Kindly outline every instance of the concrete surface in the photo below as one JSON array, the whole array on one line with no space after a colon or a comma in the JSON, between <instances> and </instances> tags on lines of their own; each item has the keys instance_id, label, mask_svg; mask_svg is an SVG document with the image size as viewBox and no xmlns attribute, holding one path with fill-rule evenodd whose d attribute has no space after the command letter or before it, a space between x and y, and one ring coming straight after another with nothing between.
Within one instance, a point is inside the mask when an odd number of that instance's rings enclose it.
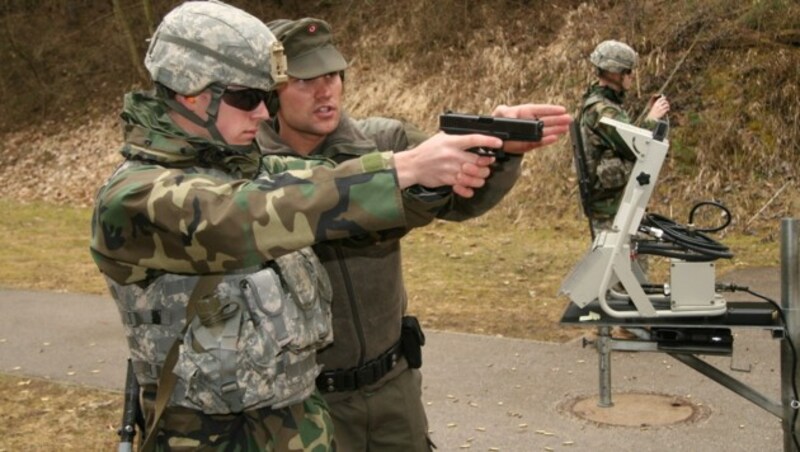
<instances>
[{"instance_id":1,"label":"concrete surface","mask_svg":"<svg viewBox=\"0 0 800 452\"><path fill-rule=\"evenodd\" d=\"M613 352L612 357L612 395L653 393L674 396L690 401L699 413L683 423L660 426L639 425L632 427L593 423L575 415L568 408L577 399L598 395L598 360L594 348L583 348L579 340L564 344L434 331L427 331L428 344L424 348L424 394L432 436L440 451L478 450L487 451L783 451L783 433L780 419L668 356L660 353ZM0 372L12 375L36 376L86 385L121 390L124 380L126 348L115 306L107 296L0 290ZM775 401L780 402L779 342L767 332L759 329L735 330L734 356L703 358ZM780 300L779 268L735 272L726 278Z\"/></svg>"}]
</instances>

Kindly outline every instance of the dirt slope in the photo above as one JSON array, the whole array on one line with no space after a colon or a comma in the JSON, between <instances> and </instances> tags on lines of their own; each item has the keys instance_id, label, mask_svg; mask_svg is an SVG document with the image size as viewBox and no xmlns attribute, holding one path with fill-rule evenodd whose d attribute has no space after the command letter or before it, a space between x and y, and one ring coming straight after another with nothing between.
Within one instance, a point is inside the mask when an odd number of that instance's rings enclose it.
<instances>
[{"instance_id":1,"label":"dirt slope","mask_svg":"<svg viewBox=\"0 0 800 452\"><path fill-rule=\"evenodd\" d=\"M408 118L433 131L437 113L445 109L486 113L499 103L550 102L574 108L592 75L586 57L599 40L613 38L630 42L642 55L637 85L626 101L636 117L650 94L663 88L672 102L671 152L654 201L660 211L682 217L694 201L717 197L734 209L735 227L752 228L790 213L797 202L800 141L800 5L790 0L567 1L544 3L524 0L491 0L482 2L405 0L390 3L355 0L346 2L277 0L269 2L242 1L232 2L265 19L311 15L327 19L334 25L338 41L349 60L346 107L356 116L376 114ZM6 1L0 11L6 39L0 41L0 55L6 63L0 79L0 93L6 101L0 108L0 196L88 206L98 185L118 161L119 133L116 120L123 92L144 84L142 68L131 61L140 61L151 26L177 2L153 1L149 17L139 1L114 12L110 2L64 1L47 2ZM526 160L526 177L493 216L528 223L579 215L567 140ZM131 57L125 29L129 30L138 55Z\"/></svg>"}]
</instances>

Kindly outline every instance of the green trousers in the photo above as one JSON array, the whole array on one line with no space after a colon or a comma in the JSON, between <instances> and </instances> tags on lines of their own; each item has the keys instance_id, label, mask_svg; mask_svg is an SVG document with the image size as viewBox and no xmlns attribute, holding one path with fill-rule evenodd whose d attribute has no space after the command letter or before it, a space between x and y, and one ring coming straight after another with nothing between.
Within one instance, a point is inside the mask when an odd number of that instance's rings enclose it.
<instances>
[{"instance_id":1,"label":"green trousers","mask_svg":"<svg viewBox=\"0 0 800 452\"><path fill-rule=\"evenodd\" d=\"M428 425L421 397L421 373L416 369L405 369L395 377L387 381L379 387L369 387L351 392L326 395L334 422L337 446L343 451L352 452L431 452L431 444L428 437Z\"/></svg>"}]
</instances>

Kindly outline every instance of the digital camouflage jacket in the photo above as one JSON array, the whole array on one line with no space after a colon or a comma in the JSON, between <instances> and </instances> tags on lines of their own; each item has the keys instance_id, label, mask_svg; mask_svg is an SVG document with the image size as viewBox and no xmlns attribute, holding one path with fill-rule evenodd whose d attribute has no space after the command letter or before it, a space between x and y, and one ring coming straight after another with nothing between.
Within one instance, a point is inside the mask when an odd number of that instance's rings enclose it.
<instances>
[{"instance_id":1,"label":"digital camouflage jacket","mask_svg":"<svg viewBox=\"0 0 800 452\"><path fill-rule=\"evenodd\" d=\"M623 108L624 92L617 92L609 87L592 84L583 97L583 102L579 117L584 146L584 151L592 189L590 207L595 219L613 218L617 210L635 160L635 156L616 132L613 127L600 123L600 119L606 117L631 124L630 118ZM647 120L640 127L652 128L656 122Z\"/></svg>"},{"instance_id":2,"label":"digital camouflage jacket","mask_svg":"<svg viewBox=\"0 0 800 452\"><path fill-rule=\"evenodd\" d=\"M485 186L478 190L473 198L465 199L451 194L449 190L426 190L419 187L412 187L403 191L408 227L394 230L392 235L365 235L348 239L319 243L313 247L329 274L333 291L333 320L334 344L318 352L318 360L326 370L349 369L375 359L400 339L401 319L407 309L407 297L402 276L400 237L412 228L426 225L436 218L459 221L481 215L501 200L519 177L522 157L512 156L507 161L496 164ZM411 124L387 118L372 118L356 120L343 116L338 128L311 154L311 158L323 157L339 162L346 162L358 158L371 149L402 151L414 146L428 137ZM260 129L258 140L263 151L285 154L294 154L273 129L265 126ZM383 380L391 378L404 368L399 366Z\"/></svg>"}]
</instances>

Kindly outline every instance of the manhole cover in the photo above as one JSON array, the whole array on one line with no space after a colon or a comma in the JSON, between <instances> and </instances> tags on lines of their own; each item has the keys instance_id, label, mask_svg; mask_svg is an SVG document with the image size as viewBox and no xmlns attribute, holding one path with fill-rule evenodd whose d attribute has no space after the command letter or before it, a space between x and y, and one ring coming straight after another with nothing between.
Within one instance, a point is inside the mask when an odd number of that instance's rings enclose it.
<instances>
[{"instance_id":1,"label":"manhole cover","mask_svg":"<svg viewBox=\"0 0 800 452\"><path fill-rule=\"evenodd\" d=\"M600 424L641 427L648 426L662 426L682 423L695 422L708 416L708 411L704 406L695 404L685 398L672 395L645 393L614 393L612 397L613 407L598 407L599 396L583 396L572 399L565 404L563 408L575 416Z\"/></svg>"}]
</instances>

